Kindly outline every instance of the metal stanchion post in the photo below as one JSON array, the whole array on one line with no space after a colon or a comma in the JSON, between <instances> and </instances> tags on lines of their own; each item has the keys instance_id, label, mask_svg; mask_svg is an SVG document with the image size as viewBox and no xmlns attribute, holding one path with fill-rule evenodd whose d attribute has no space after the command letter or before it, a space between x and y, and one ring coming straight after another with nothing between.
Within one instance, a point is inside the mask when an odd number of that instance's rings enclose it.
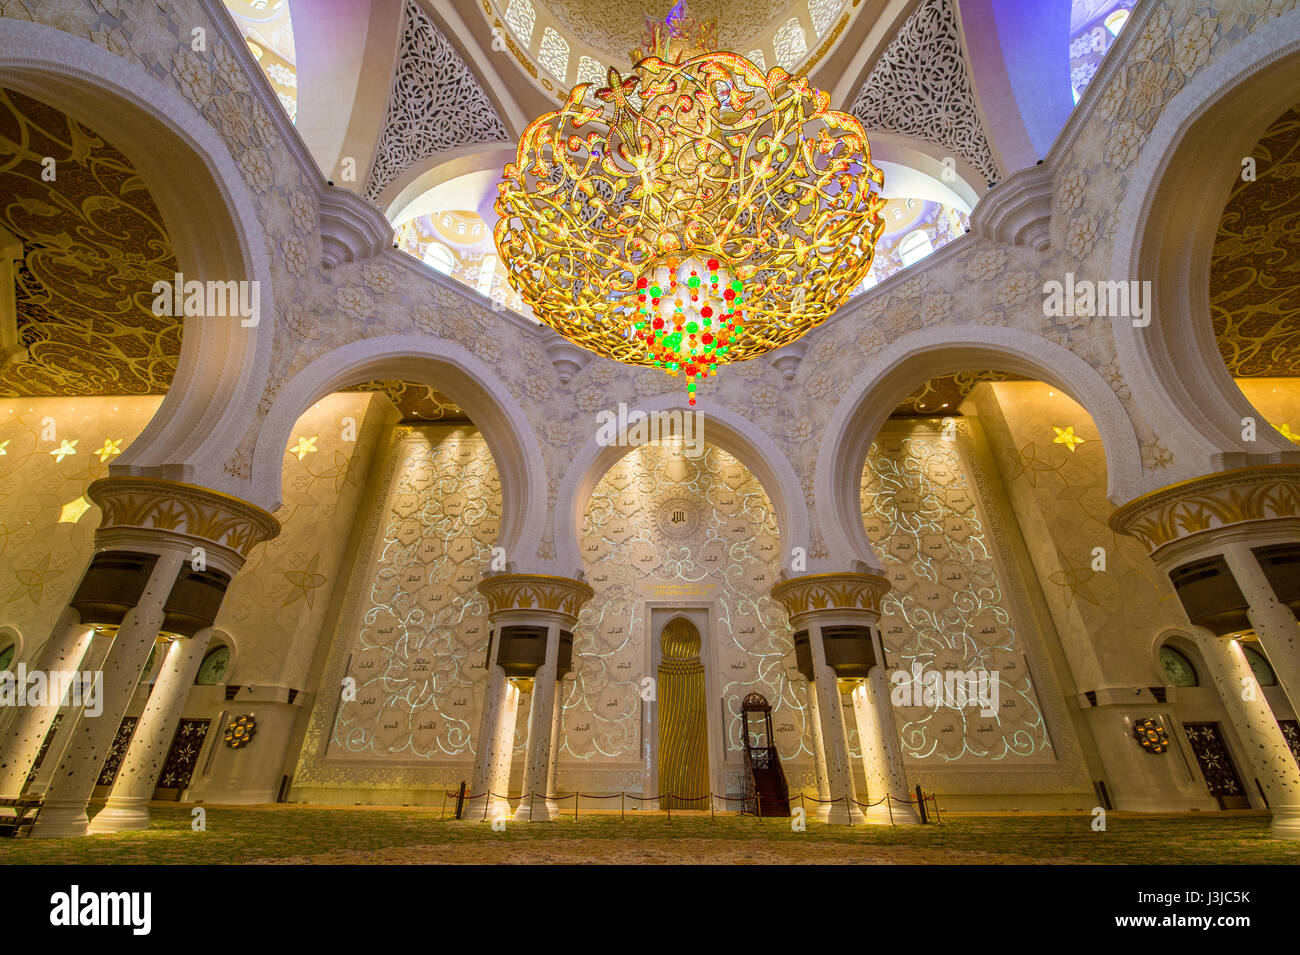
<instances>
[{"instance_id":1,"label":"metal stanchion post","mask_svg":"<svg viewBox=\"0 0 1300 955\"><path fill-rule=\"evenodd\" d=\"M894 825L894 822L892 814L892 803L890 795L887 792L886 799L886 803L889 814L891 825Z\"/></svg>"}]
</instances>

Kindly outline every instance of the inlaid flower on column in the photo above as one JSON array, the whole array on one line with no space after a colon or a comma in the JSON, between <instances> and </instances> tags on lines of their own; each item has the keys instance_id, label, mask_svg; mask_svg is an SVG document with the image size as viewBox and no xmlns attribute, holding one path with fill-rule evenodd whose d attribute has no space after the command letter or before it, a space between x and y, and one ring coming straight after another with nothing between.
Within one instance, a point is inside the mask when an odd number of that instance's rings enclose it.
<instances>
[{"instance_id":1,"label":"inlaid flower on column","mask_svg":"<svg viewBox=\"0 0 1300 955\"><path fill-rule=\"evenodd\" d=\"M1066 230L1066 251L1075 259L1081 259L1087 256L1092 250L1097 240L1099 225L1098 220L1094 217L1081 217L1072 220Z\"/></svg>"},{"instance_id":2,"label":"inlaid flower on column","mask_svg":"<svg viewBox=\"0 0 1300 955\"><path fill-rule=\"evenodd\" d=\"M260 193L266 193L272 185L274 172L265 152L259 148L250 148L241 152L236 159L244 179L251 188Z\"/></svg>"},{"instance_id":3,"label":"inlaid flower on column","mask_svg":"<svg viewBox=\"0 0 1300 955\"><path fill-rule=\"evenodd\" d=\"M1211 48L1217 37L1218 19L1192 14L1180 30L1173 43L1172 64L1183 73L1189 75L1209 60Z\"/></svg>"}]
</instances>

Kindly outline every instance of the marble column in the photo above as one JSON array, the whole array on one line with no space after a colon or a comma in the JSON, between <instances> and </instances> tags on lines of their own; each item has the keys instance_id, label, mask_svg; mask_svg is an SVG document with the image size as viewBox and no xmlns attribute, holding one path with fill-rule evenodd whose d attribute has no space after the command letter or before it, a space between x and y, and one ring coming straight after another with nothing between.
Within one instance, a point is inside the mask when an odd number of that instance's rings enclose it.
<instances>
[{"instance_id":1,"label":"marble column","mask_svg":"<svg viewBox=\"0 0 1300 955\"><path fill-rule=\"evenodd\" d=\"M547 774L547 784L545 792L549 796L554 796L558 794L557 782L559 753L563 714L565 685L563 679L557 680L554 704L554 714L552 728L551 756Z\"/></svg>"},{"instance_id":2,"label":"marble column","mask_svg":"<svg viewBox=\"0 0 1300 955\"><path fill-rule=\"evenodd\" d=\"M1223 544L1223 556L1249 606L1247 613L1256 635L1293 709L1300 714L1300 626L1290 608L1279 600L1247 542L1231 541Z\"/></svg>"},{"instance_id":3,"label":"marble column","mask_svg":"<svg viewBox=\"0 0 1300 955\"><path fill-rule=\"evenodd\" d=\"M81 716L82 706L67 705L60 709L63 717L42 763L27 789L27 795L39 795L45 792ZM79 669L90 672L101 671L114 637L116 628L98 628L93 632L89 647L82 659Z\"/></svg>"},{"instance_id":4,"label":"marble column","mask_svg":"<svg viewBox=\"0 0 1300 955\"><path fill-rule=\"evenodd\" d=\"M1246 768L1263 790L1272 813L1270 835L1274 838L1300 842L1300 768L1292 754L1238 641L1233 639L1218 637L1204 627L1192 626L1192 630L1204 662L1218 690L1238 738L1242 741L1249 764ZM1243 785L1251 785L1249 778Z\"/></svg>"},{"instance_id":5,"label":"marble column","mask_svg":"<svg viewBox=\"0 0 1300 955\"><path fill-rule=\"evenodd\" d=\"M248 502L186 483L151 477L109 477L92 482L86 493L100 508L101 523L95 534L96 555L87 574L72 601L87 623L113 622L119 625L102 667L102 690L97 713L83 710L45 795L43 807L32 832L33 837L81 836L88 832L87 806L107 754L139 681L151 648L165 624L170 633L192 634L212 623L230 579L243 566L250 548L279 534L279 523L273 516ZM115 600L114 589L129 587L129 599ZM121 558L137 559L134 570L130 570ZM137 562L145 554L153 564ZM104 614L103 621L86 615Z\"/></svg>"},{"instance_id":6,"label":"marble column","mask_svg":"<svg viewBox=\"0 0 1300 955\"><path fill-rule=\"evenodd\" d=\"M508 793L510 753L513 743L515 716L518 704L518 693L496 660L501 642L500 626L493 631L490 658L487 663L487 685L485 690L475 762L470 788L471 799L466 800L464 819L483 820L485 801L489 818L500 812L509 813L508 802L500 797Z\"/></svg>"},{"instance_id":7,"label":"marble column","mask_svg":"<svg viewBox=\"0 0 1300 955\"><path fill-rule=\"evenodd\" d=\"M192 637L173 640L168 646L159 673L121 765L104 809L94 817L88 832L99 833L147 829L150 823L149 802L166 759L186 702L211 637L211 628L205 628Z\"/></svg>"},{"instance_id":8,"label":"marble column","mask_svg":"<svg viewBox=\"0 0 1300 955\"><path fill-rule=\"evenodd\" d=\"M809 626L810 645L815 679L812 687L817 695L817 705L831 806L826 821L833 824L863 824L866 820L861 807L855 804L861 801L855 782L849 749L841 695L835 672L826 662L820 625L811 622Z\"/></svg>"},{"instance_id":9,"label":"marble column","mask_svg":"<svg viewBox=\"0 0 1300 955\"><path fill-rule=\"evenodd\" d=\"M552 622L547 628L545 661L535 674L529 714L529 724L521 798L514 818L519 821L548 821L559 813L554 800L547 800L547 785L552 759L560 625Z\"/></svg>"},{"instance_id":10,"label":"marble column","mask_svg":"<svg viewBox=\"0 0 1300 955\"><path fill-rule=\"evenodd\" d=\"M891 801L867 809L868 822L903 825L920 824L919 809L908 799L915 798L910 790L890 697L890 689L878 630L872 627L877 662L867 678L854 689L854 707L857 720L867 782L867 797L864 802L875 803L887 794Z\"/></svg>"},{"instance_id":11,"label":"marble column","mask_svg":"<svg viewBox=\"0 0 1300 955\"><path fill-rule=\"evenodd\" d=\"M178 550L170 550L159 555L139 600L121 622L103 666L102 712L96 719L84 711L69 744L59 763L57 773L45 795L44 805L31 834L35 837L61 837L86 835L88 829L87 806L122 717L138 684L149 654L164 622L166 601L188 554Z\"/></svg>"},{"instance_id":12,"label":"marble column","mask_svg":"<svg viewBox=\"0 0 1300 955\"><path fill-rule=\"evenodd\" d=\"M497 635L489 680L489 699L495 687L509 675L519 680L532 680L528 737L525 753L521 800L514 817L517 821L546 821L559 813L555 802L544 798L551 784L561 632L573 630L580 607L594 595L592 589L582 580L554 576L510 573L486 575L478 588L488 604L490 619ZM509 723L510 736L499 735L490 758L481 760L482 772L494 774L502 788L492 790L505 795L510 775L516 711L505 705L496 716L490 713L490 699L485 702L484 724L480 736L487 740L490 719L500 731ZM511 653L524 653L525 657L507 659L500 654L506 627L545 631L545 645L540 658L527 649L528 637L511 647ZM508 811L508 806L489 808L489 818L495 811ZM482 819L483 807L480 802L476 809Z\"/></svg>"},{"instance_id":13,"label":"marble column","mask_svg":"<svg viewBox=\"0 0 1300 955\"><path fill-rule=\"evenodd\" d=\"M824 818L829 823L860 824L870 821L858 803L865 802L850 757L840 679L860 679L868 675L872 653L879 660L878 647L867 640L879 619L881 596L889 590L889 581L880 571L860 564L861 570L784 577L772 587L771 596L785 607L795 631L808 630L808 654L798 663L806 678L810 676L814 711L820 731L819 788L823 770L831 808ZM828 661L825 631L834 627L837 654L850 653L847 658ZM892 734L893 723L887 693L884 697L888 731L885 736ZM857 634L845 644L846 630ZM864 740L864 756L868 756L868 741Z\"/></svg>"},{"instance_id":14,"label":"marble column","mask_svg":"<svg viewBox=\"0 0 1300 955\"><path fill-rule=\"evenodd\" d=\"M818 697L814 682L809 682L809 700L812 719L811 734L813 738L815 771L817 780L818 797L820 801L816 804L813 815L820 821L827 822L831 811L830 796L830 784L826 766L826 754L822 736L821 719L818 704Z\"/></svg>"},{"instance_id":15,"label":"marble column","mask_svg":"<svg viewBox=\"0 0 1300 955\"><path fill-rule=\"evenodd\" d=\"M44 706L23 706L16 711L0 748L0 797L13 798L21 796L32 767L61 704L61 700L47 700ZM93 627L80 623L80 615L75 608L68 607L60 617L49 638L35 658L32 669L46 673L78 671L93 638ZM15 673L19 666L16 660L10 666Z\"/></svg>"}]
</instances>

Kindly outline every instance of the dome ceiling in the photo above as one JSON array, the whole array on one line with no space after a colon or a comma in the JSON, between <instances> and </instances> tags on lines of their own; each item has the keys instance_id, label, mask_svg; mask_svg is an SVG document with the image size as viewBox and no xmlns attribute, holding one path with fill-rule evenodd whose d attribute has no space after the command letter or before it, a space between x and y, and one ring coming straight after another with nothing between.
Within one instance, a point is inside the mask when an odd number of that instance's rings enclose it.
<instances>
[{"instance_id":1,"label":"dome ceiling","mask_svg":"<svg viewBox=\"0 0 1300 955\"><path fill-rule=\"evenodd\" d=\"M608 54L617 65L641 44L647 18L663 20L672 5L657 0L609 0L596 4L583 0L538 0L538 5L546 9L557 22L569 32ZM791 0L692 0L688 7L691 18L702 21L717 20L719 49L742 51L767 30L776 26L780 15L792 6Z\"/></svg>"}]
</instances>

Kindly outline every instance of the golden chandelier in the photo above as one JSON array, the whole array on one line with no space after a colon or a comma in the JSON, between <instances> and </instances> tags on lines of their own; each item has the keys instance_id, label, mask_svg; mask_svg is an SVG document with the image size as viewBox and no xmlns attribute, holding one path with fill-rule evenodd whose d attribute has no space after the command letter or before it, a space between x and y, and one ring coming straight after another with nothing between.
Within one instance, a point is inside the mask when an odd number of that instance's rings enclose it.
<instances>
[{"instance_id":1,"label":"golden chandelier","mask_svg":"<svg viewBox=\"0 0 1300 955\"><path fill-rule=\"evenodd\" d=\"M882 172L871 163L867 134L855 116L829 109L829 95L778 67L766 73L740 54L701 50L711 24L679 44L681 17L651 28L646 46L655 53L675 56L647 55L625 76L610 68L607 83L588 100L589 82L575 86L563 107L540 117L526 129L499 186L495 243L512 285L539 320L580 346L624 363L662 367L671 374L685 373L690 404L695 404L695 379L713 374L719 365L752 358L794 341L826 320L867 275L883 225Z\"/></svg>"}]
</instances>

